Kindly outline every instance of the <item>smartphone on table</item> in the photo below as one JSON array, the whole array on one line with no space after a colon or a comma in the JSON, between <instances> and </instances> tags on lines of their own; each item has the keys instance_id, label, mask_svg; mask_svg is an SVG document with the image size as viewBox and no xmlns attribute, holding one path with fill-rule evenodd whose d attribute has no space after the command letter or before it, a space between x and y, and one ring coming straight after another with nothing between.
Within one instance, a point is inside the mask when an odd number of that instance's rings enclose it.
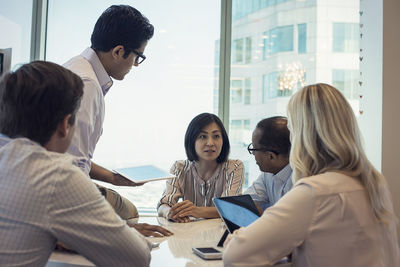
<instances>
[{"instance_id":1,"label":"smartphone on table","mask_svg":"<svg viewBox=\"0 0 400 267\"><path fill-rule=\"evenodd\" d=\"M214 260L218 259L222 259L222 252L212 247L199 247L195 248L192 248L193 252L200 257L204 259L209 260L214 259Z\"/></svg>"}]
</instances>

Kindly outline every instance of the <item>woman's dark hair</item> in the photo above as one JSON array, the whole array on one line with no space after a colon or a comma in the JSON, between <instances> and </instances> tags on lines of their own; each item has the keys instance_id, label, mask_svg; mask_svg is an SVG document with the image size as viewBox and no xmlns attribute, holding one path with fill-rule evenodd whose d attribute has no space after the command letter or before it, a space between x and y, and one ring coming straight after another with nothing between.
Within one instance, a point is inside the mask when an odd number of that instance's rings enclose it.
<instances>
[{"instance_id":1,"label":"woman's dark hair","mask_svg":"<svg viewBox=\"0 0 400 267\"><path fill-rule=\"evenodd\" d=\"M230 145L227 133L223 124L219 117L213 114L209 113L202 113L193 118L188 127L185 136L184 144L186 153L188 160L193 161L198 161L198 156L195 150L195 143L200 133L205 127L214 122L218 125L221 131L223 142L222 149L220 154L217 159L217 163L221 163L227 160L230 150Z\"/></svg>"},{"instance_id":2,"label":"woman's dark hair","mask_svg":"<svg viewBox=\"0 0 400 267\"><path fill-rule=\"evenodd\" d=\"M275 151L279 154L285 155L289 155L291 146L290 139L290 133L287 127L287 118L281 116L269 117L271 118L264 119L259 122L256 127L262 130L262 135L258 143L265 148L270 150Z\"/></svg>"},{"instance_id":3,"label":"woman's dark hair","mask_svg":"<svg viewBox=\"0 0 400 267\"><path fill-rule=\"evenodd\" d=\"M23 65L15 71L5 74L0 81L0 133L7 135L11 138L20 137L26 137L44 146L48 142L55 131L58 125L68 114L72 115L69 120L69 124L73 125L75 121L75 114L79 107L81 98L83 94L83 83L80 77L61 66L54 63L41 61L37 61Z\"/></svg>"},{"instance_id":4,"label":"woman's dark hair","mask_svg":"<svg viewBox=\"0 0 400 267\"><path fill-rule=\"evenodd\" d=\"M136 9L128 5L112 5L104 11L97 21L91 36L91 48L98 51L107 52L119 45L125 46L124 47L125 52L124 57L125 59L132 51L141 47L144 42L152 38L154 31L153 25L149 23L149 20L145 17Z\"/></svg>"}]
</instances>

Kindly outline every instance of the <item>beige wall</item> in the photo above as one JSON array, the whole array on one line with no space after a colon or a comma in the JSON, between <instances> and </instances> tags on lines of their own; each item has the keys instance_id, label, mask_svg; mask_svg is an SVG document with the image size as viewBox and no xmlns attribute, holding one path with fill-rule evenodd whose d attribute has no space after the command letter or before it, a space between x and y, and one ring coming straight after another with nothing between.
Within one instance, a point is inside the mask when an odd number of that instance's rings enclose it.
<instances>
[{"instance_id":1,"label":"beige wall","mask_svg":"<svg viewBox=\"0 0 400 267\"><path fill-rule=\"evenodd\" d=\"M388 181L392 194L396 214L400 219L400 0L384 0L383 3L383 83L383 104L382 139L382 171Z\"/></svg>"}]
</instances>

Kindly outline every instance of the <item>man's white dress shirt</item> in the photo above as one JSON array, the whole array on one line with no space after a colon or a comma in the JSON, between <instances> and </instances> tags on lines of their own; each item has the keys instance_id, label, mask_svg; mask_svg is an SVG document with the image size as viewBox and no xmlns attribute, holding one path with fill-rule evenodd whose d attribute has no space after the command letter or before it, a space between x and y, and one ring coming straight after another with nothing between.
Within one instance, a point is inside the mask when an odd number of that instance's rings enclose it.
<instances>
[{"instance_id":1,"label":"man's white dress shirt","mask_svg":"<svg viewBox=\"0 0 400 267\"><path fill-rule=\"evenodd\" d=\"M104 97L113 83L100 61L97 55L93 49L88 48L79 55L66 62L63 66L80 76L84 83L83 94L81 105L76 115L76 126L74 135L68 152L81 158L79 165L89 175L91 163L96 145L102 133L105 113L105 108Z\"/></svg>"}]
</instances>

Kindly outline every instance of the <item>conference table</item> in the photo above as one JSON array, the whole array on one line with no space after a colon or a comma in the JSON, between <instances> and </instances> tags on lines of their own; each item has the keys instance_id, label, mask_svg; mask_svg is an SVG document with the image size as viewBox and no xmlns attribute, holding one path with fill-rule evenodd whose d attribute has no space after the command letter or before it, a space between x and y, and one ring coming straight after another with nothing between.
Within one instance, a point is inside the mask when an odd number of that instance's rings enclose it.
<instances>
[{"instance_id":1,"label":"conference table","mask_svg":"<svg viewBox=\"0 0 400 267\"><path fill-rule=\"evenodd\" d=\"M150 266L159 267L175 267L184 266L188 267L201 266L223 266L222 260L204 260L196 255L192 251L192 247L216 247L219 240L225 230L224 225L221 219L195 220L188 223L175 223L167 220L161 217L140 217L139 223L157 224L163 226L175 234L171 236L159 238L151 237L147 238L152 242L159 243L159 246L152 249L151 254L151 261ZM64 252L53 252L46 266L47 267L82 267L93 266L95 265L82 256L76 254ZM280 267L290 267L289 263L277 265ZM218 248L220 251L224 248Z\"/></svg>"}]
</instances>

